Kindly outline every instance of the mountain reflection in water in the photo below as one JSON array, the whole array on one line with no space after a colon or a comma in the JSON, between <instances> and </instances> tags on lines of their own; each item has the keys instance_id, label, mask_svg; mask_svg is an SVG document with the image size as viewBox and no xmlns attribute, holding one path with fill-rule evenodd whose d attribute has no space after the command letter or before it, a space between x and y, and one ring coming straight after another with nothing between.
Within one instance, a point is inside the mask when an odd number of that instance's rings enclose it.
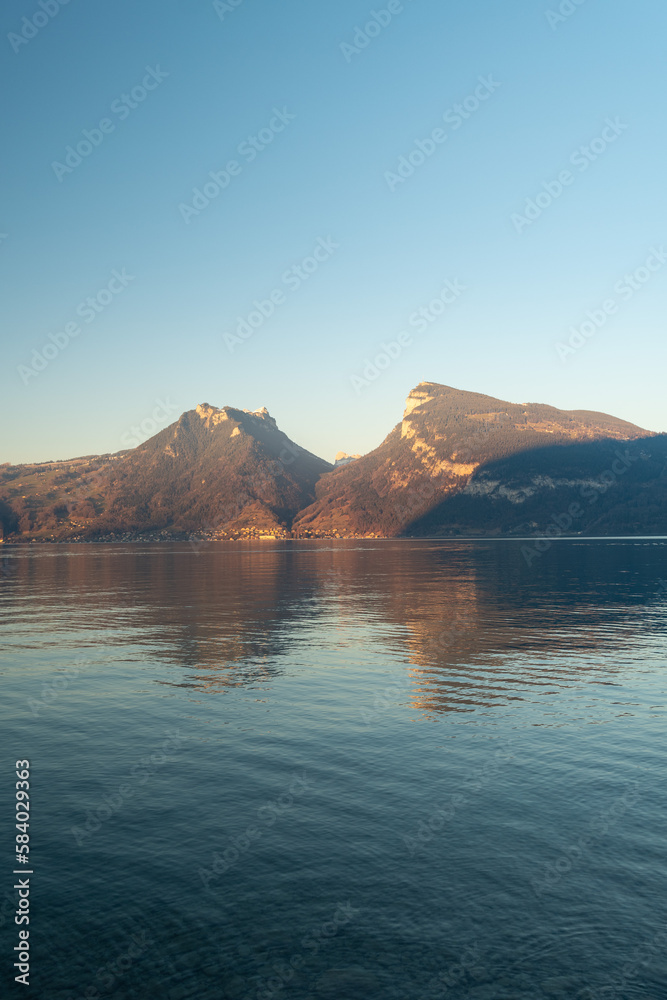
<instances>
[{"instance_id":1,"label":"mountain reflection in water","mask_svg":"<svg viewBox=\"0 0 667 1000\"><path fill-rule=\"evenodd\" d=\"M5 546L0 584L5 758L31 757L34 805L35 995L62 1000L90 989L121 998L392 998L456 998L658 997L665 979L664 949L655 944L667 916L667 878L664 865L664 666L667 647L667 543L659 539L559 541L528 566L518 541L331 541L146 545ZM123 973L114 963L144 933L150 939ZM3 899L0 922L10 928L11 894ZM0 808L12 805L5 781Z\"/></svg>"}]
</instances>

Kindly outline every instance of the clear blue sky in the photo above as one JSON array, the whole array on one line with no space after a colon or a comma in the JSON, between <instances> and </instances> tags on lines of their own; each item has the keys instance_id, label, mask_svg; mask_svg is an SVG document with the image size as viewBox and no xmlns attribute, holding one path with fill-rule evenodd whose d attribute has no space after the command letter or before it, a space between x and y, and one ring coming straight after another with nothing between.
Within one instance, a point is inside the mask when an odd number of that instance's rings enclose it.
<instances>
[{"instance_id":1,"label":"clear blue sky","mask_svg":"<svg viewBox=\"0 0 667 1000\"><path fill-rule=\"evenodd\" d=\"M130 427L151 416L158 399L171 401L173 416L202 402L268 410L300 444L331 460L335 451L364 452L374 447L400 418L405 395L422 379L510 399L608 411L657 431L667 428L665 305L667 265L655 256L630 291L623 280L667 241L665 174L666 9L662 1L586 0L558 21L556 0L407 0L354 37L388 3L243 0L235 4L165 0L72 0L49 17L35 0L14 1L3 6L0 67L4 100L0 266L2 281L2 461L32 461L119 450ZM404 330L413 339L378 377L356 391L351 378ZM422 333L413 314L436 298L447 280L466 288ZM517 222L527 203L567 169L570 180L530 225ZM226 186L197 214L183 207L227 163L236 160ZM238 321L275 292L274 312L248 339L233 343ZM556 351L589 310L606 322L562 359ZM437 128L440 142L406 180L396 180L397 168ZM68 326L79 331L35 376L24 371ZM107 131L92 134L99 144L67 171L66 153L105 118ZM321 260L305 281L285 274L318 247ZM97 314L79 304L102 290ZM242 144L258 134L273 140L262 148ZM454 108L470 97L466 120Z\"/></svg>"}]
</instances>

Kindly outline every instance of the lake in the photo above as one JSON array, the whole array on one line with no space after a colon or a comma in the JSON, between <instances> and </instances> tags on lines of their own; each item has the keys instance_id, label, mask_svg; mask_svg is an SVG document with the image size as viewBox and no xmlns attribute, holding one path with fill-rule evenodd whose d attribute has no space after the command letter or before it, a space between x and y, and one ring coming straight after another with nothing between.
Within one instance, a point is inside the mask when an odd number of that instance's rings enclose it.
<instances>
[{"instance_id":1,"label":"lake","mask_svg":"<svg viewBox=\"0 0 667 1000\"><path fill-rule=\"evenodd\" d=\"M2 816L14 814L14 760L30 759L30 889L31 996L46 1000L93 997L187 1000L361 1000L662 998L667 988L667 873L665 863L665 668L667 645L667 540L634 539L559 540L531 559L518 541L343 541L3 546L0 582L3 774L0 789ZM0 890L4 977L10 982L16 902L9 831Z\"/></svg>"}]
</instances>

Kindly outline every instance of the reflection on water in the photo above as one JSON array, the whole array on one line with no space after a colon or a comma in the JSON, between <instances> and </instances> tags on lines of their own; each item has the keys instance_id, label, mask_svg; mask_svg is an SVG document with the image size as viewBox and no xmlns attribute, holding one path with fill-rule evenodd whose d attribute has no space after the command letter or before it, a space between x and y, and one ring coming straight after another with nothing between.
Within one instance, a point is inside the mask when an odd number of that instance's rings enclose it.
<instances>
[{"instance_id":1,"label":"reflection on water","mask_svg":"<svg viewBox=\"0 0 667 1000\"><path fill-rule=\"evenodd\" d=\"M31 756L34 772L35 995L42 997L94 996L192 998L443 997L658 997L666 972L659 939L667 905L660 813L664 803L664 670L667 618L666 543L657 539L559 541L528 566L518 542L316 542L186 545L4 547L0 592L6 759ZM12 937L9 901L4 899L0 921Z\"/></svg>"}]
</instances>

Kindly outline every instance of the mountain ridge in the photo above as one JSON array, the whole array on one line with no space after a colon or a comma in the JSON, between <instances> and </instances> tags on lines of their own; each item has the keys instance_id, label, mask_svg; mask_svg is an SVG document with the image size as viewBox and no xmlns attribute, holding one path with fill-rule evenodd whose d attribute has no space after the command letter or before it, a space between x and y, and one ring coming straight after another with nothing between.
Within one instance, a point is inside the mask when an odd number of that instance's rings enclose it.
<instances>
[{"instance_id":1,"label":"mountain ridge","mask_svg":"<svg viewBox=\"0 0 667 1000\"><path fill-rule=\"evenodd\" d=\"M61 541L132 534L165 537L187 537L191 533L212 531L223 537L288 537L294 515L314 497L314 483L333 466L299 446L281 431L266 409L249 411L228 406L219 409L204 402L132 450L95 458L38 466L32 478L29 467L18 467L22 490L29 479L30 492L21 494L10 486L16 466L0 470L0 497L13 512L15 525L5 511L3 519L5 535L39 535Z\"/></svg>"},{"instance_id":2,"label":"mountain ridge","mask_svg":"<svg viewBox=\"0 0 667 1000\"><path fill-rule=\"evenodd\" d=\"M362 536L369 534L392 538L406 531L412 522L424 516L429 508L466 487L479 468L487 463L543 445L547 441L552 445L605 439L626 440L649 437L653 434L624 420L593 411L564 411L545 404L513 404L481 393L474 393L431 382L422 382L408 394L402 419L378 447L353 464L333 471L317 482L317 502L299 514L292 529L302 537L329 535Z\"/></svg>"},{"instance_id":3,"label":"mountain ridge","mask_svg":"<svg viewBox=\"0 0 667 1000\"><path fill-rule=\"evenodd\" d=\"M624 467L622 486L609 494L619 511L606 501L573 526L582 533L602 522L610 531L615 521L639 525L627 511L642 509L652 525L662 526L663 482L661 460L667 438L610 415L587 410L566 411L541 403L519 404L433 382L421 382L408 394L401 419L378 446L364 456L339 455L335 466L298 445L282 432L266 408L251 410L201 403L133 449L100 456L21 466L0 465L0 520L6 540L117 540L203 537L224 539L275 538L460 536L463 531L474 535L545 531L545 515L574 491L586 488L615 463L614 446L626 442L645 457Z\"/></svg>"}]
</instances>

